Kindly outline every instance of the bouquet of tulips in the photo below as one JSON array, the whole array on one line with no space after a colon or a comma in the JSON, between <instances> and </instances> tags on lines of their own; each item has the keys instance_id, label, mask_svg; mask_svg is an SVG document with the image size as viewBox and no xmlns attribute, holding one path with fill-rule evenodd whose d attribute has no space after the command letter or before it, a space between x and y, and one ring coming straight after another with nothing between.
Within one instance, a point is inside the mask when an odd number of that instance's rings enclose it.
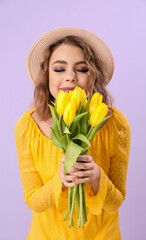
<instances>
[{"instance_id":1,"label":"bouquet of tulips","mask_svg":"<svg viewBox=\"0 0 146 240\"><path fill-rule=\"evenodd\" d=\"M98 130L101 124L110 116L106 117L108 110L108 106L102 102L102 96L97 92L92 96L91 100L87 99L88 95L86 95L85 91L79 87L77 87L72 91L66 92L60 91L57 96L55 103L53 101L54 108L52 105L48 104L50 108L52 116L53 122L53 127L51 127L51 137L53 141L54 145L59 147L61 152L65 152L65 166L64 164L65 176L66 176L69 169L75 164L77 159L80 154L86 154L88 150L88 146L92 146L90 143ZM68 208L64 218L65 221L69 213L69 227L74 226L73 217L73 213L76 199L77 207L78 227L84 228L84 225L87 220L86 204L85 195L85 183L81 183L73 187L69 187L68 192Z\"/></svg>"}]
</instances>

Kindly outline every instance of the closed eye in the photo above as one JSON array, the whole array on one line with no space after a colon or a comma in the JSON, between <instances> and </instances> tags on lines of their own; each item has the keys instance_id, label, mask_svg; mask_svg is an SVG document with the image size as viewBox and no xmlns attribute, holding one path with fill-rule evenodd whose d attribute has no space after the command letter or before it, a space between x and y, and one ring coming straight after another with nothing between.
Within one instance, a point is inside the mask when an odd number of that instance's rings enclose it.
<instances>
[{"instance_id":1,"label":"closed eye","mask_svg":"<svg viewBox=\"0 0 146 240\"><path fill-rule=\"evenodd\" d=\"M77 69L79 70L75 70L77 71L85 73L89 71L88 69ZM62 72L66 70L62 70L54 69L55 72Z\"/></svg>"}]
</instances>

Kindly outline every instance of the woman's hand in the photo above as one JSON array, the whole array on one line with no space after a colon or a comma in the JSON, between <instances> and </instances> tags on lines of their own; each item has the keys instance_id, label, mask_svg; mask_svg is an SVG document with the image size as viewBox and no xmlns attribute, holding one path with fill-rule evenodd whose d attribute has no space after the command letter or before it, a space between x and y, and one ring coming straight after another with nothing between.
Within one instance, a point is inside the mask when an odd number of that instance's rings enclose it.
<instances>
[{"instance_id":1,"label":"woman's hand","mask_svg":"<svg viewBox=\"0 0 146 240\"><path fill-rule=\"evenodd\" d=\"M67 187L72 187L77 185L80 183L90 182L92 183L99 182L100 174L100 170L98 166L90 155L79 155L76 162L68 171L66 177L65 174L64 168L65 160L65 154L61 159L60 176L64 185ZM73 182L68 182L71 181Z\"/></svg>"}]
</instances>

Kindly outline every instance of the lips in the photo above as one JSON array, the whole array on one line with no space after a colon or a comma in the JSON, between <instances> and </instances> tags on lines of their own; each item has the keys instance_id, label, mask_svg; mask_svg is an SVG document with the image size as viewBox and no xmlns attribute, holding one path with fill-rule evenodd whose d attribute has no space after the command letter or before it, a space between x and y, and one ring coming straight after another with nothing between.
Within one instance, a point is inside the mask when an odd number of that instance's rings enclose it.
<instances>
[{"instance_id":1,"label":"lips","mask_svg":"<svg viewBox=\"0 0 146 240\"><path fill-rule=\"evenodd\" d=\"M64 91L64 90L67 91L74 90L76 88L74 87L62 87L64 88L59 88Z\"/></svg>"}]
</instances>

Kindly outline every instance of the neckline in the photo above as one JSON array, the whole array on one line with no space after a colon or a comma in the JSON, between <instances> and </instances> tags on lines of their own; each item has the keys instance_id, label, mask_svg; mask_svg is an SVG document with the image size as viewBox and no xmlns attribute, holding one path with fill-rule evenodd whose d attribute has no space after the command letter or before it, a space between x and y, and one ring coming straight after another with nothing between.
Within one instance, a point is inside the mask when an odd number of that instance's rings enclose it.
<instances>
[{"instance_id":1,"label":"neckline","mask_svg":"<svg viewBox=\"0 0 146 240\"><path fill-rule=\"evenodd\" d=\"M48 141L51 141L53 144L53 140L45 135L39 127L35 120L34 119L31 115L35 110L35 108L31 108L33 109L28 110L28 114L31 121L34 125L39 133L40 133L42 137ZM115 107L113 106L108 106L108 108L112 110L111 117L107 119L106 123L104 124L102 128L99 129L96 133L96 135L100 133L102 131L103 131L104 128L109 124L110 120L112 117L115 110Z\"/></svg>"},{"instance_id":2,"label":"neckline","mask_svg":"<svg viewBox=\"0 0 146 240\"><path fill-rule=\"evenodd\" d=\"M34 119L31 115L35 110L35 108L33 108L29 110L28 113L30 119L36 128L39 133L40 133L43 138L47 140L52 142L53 143L52 139L46 136L42 131Z\"/></svg>"}]
</instances>

